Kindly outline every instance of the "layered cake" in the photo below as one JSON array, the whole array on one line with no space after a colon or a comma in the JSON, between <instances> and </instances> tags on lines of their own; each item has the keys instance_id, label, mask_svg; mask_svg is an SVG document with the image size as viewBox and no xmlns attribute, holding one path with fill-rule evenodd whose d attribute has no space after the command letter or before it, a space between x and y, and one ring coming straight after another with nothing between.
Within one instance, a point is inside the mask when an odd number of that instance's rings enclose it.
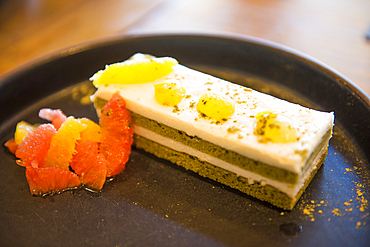
<instances>
[{"instance_id":1,"label":"layered cake","mask_svg":"<svg viewBox=\"0 0 370 247\"><path fill-rule=\"evenodd\" d=\"M334 121L334 114L306 108L212 76L180 65L175 59L167 57L157 58L149 55L137 54L126 61L106 66L104 70L99 71L90 79L97 88L96 93L91 97L99 116L101 108L117 90L125 100L134 125L134 145L138 148L179 165L194 172L281 208L291 210L325 159Z\"/></svg>"}]
</instances>

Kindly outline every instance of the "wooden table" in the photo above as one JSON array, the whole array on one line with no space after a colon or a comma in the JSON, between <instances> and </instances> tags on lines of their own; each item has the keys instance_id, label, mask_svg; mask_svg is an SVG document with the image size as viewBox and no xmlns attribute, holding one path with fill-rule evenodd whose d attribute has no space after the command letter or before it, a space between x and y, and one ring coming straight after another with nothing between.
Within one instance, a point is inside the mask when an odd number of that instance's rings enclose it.
<instances>
[{"instance_id":1,"label":"wooden table","mask_svg":"<svg viewBox=\"0 0 370 247\"><path fill-rule=\"evenodd\" d=\"M370 40L365 39L370 25L370 0L325 0L278 0L274 1L262 0L78 0L0 0L0 43L2 47L0 54L0 75L36 58L76 44L111 36L136 33L193 32L204 32L209 33L222 31L253 36L273 41L288 46L305 53L319 60L335 69L350 79L370 95Z\"/></svg>"}]
</instances>

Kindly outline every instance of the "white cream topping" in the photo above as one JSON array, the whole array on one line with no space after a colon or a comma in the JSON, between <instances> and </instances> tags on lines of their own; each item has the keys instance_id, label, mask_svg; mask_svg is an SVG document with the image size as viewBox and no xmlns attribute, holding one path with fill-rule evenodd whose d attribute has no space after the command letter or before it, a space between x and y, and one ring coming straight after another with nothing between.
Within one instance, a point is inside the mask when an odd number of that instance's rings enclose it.
<instances>
[{"instance_id":1,"label":"white cream topping","mask_svg":"<svg viewBox=\"0 0 370 247\"><path fill-rule=\"evenodd\" d=\"M290 198L295 198L297 194L300 190L304 184L311 171L316 168L316 165L319 160L315 160L312 165L312 169L308 169L307 172L300 177L297 184L294 185L270 179L246 170L242 169L237 166L231 164L201 152L197 150L178 142L168 138L164 137L146 129L139 126L134 126L134 130L135 134L142 136L148 139L177 151L185 153L198 158L199 160L204 161L231 172L248 179L249 184L253 184L255 182L260 182L262 186L269 185L287 194Z\"/></svg>"},{"instance_id":2,"label":"white cream topping","mask_svg":"<svg viewBox=\"0 0 370 247\"><path fill-rule=\"evenodd\" d=\"M176 65L170 74L153 82L140 84L100 86L92 99L97 97L108 100L117 90L125 100L128 109L143 116L184 132L191 136L195 136L252 159L283 169L296 173L300 175L307 160L320 142L327 131L333 127L334 114L309 109L250 89L188 68L181 65ZM280 113L292 121L298 132L299 141L283 144L269 142L261 143L253 133L257 121L255 117L258 112L271 111ZM195 105L204 92L211 92L229 97L235 102L235 112L227 121L218 123L214 120L200 117ZM181 81L182 86L186 88L186 96L178 105L178 112L172 107L160 105L154 98L153 83L164 82L172 79L176 79ZM239 129L235 133L226 131L230 128Z\"/></svg>"}]
</instances>

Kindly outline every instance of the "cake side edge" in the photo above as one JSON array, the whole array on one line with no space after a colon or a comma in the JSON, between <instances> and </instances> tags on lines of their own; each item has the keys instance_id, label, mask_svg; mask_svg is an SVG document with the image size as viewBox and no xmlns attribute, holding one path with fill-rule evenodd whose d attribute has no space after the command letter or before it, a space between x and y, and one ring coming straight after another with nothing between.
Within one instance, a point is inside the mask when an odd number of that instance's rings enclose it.
<instances>
[{"instance_id":1,"label":"cake side edge","mask_svg":"<svg viewBox=\"0 0 370 247\"><path fill-rule=\"evenodd\" d=\"M135 147L141 149L158 157L167 160L184 168L192 171L202 176L218 182L231 188L236 189L248 195L271 204L280 208L291 211L321 166L325 159L327 151L323 152L317 164L313 168L310 174L305 181L304 184L295 197L290 197L281 191L269 185L264 185L259 182L257 182L250 184L246 178L242 177L206 162L202 161L197 158L181 152L176 151L140 136L134 134L134 143Z\"/></svg>"}]
</instances>

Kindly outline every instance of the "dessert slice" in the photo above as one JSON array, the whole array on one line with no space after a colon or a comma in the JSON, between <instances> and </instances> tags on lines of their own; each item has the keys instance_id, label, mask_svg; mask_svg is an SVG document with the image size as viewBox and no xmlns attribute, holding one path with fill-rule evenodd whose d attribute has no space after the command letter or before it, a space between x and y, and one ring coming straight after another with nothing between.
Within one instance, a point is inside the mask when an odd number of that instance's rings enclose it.
<instances>
[{"instance_id":1,"label":"dessert slice","mask_svg":"<svg viewBox=\"0 0 370 247\"><path fill-rule=\"evenodd\" d=\"M291 210L325 159L329 140L332 135L334 114L309 109L194 70L178 64L175 59L166 57L160 58L138 53L125 62L106 66L105 70L98 71L91 79L93 83L98 89L92 97L98 116L101 109L114 93L118 91L125 100L134 125L134 146L195 172L200 175L214 180L281 208Z\"/></svg>"}]
</instances>

